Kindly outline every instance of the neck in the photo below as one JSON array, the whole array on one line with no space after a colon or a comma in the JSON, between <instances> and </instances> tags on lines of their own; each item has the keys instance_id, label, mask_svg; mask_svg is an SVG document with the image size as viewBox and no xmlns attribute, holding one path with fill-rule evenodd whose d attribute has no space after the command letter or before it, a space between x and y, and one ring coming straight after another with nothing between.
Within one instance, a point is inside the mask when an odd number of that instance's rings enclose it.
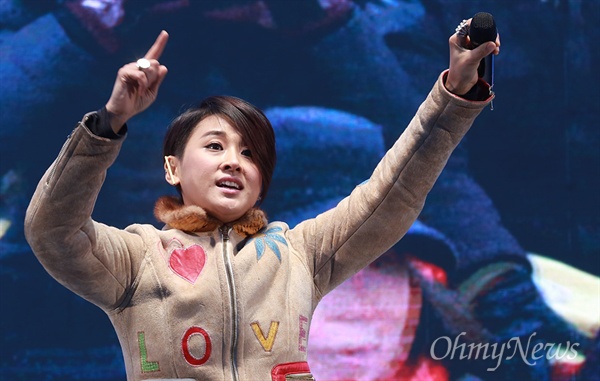
<instances>
[{"instance_id":1,"label":"neck","mask_svg":"<svg viewBox=\"0 0 600 381\"><path fill-rule=\"evenodd\" d=\"M177 197L171 196L163 196L157 200L154 210L154 214L157 219L172 228L178 229L187 232L203 232L212 231L225 224L225 223L207 213L204 209L196 205L184 205ZM227 222L236 232L243 236L253 235L268 223L265 213L261 210L257 208L252 208L241 217L232 221Z\"/></svg>"}]
</instances>

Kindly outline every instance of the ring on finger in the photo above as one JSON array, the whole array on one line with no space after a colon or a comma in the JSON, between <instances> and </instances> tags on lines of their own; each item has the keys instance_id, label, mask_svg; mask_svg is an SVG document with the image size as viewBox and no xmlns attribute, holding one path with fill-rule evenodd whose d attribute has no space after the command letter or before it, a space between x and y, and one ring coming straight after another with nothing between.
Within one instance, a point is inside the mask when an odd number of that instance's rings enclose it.
<instances>
[{"instance_id":1,"label":"ring on finger","mask_svg":"<svg viewBox=\"0 0 600 381\"><path fill-rule=\"evenodd\" d=\"M467 35L469 31L469 29L468 20L464 19L456 28L455 31L458 36L462 36L463 37Z\"/></svg>"},{"instance_id":2,"label":"ring on finger","mask_svg":"<svg viewBox=\"0 0 600 381\"><path fill-rule=\"evenodd\" d=\"M142 71L145 69L148 69L151 65L151 64L149 60L145 58L141 58L136 61L137 68Z\"/></svg>"}]
</instances>

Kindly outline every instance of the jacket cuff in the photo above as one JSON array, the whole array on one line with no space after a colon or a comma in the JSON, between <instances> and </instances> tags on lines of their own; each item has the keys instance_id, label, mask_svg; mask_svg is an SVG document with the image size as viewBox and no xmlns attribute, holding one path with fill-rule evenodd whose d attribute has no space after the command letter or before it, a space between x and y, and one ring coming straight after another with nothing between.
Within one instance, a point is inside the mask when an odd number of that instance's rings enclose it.
<instances>
[{"instance_id":1,"label":"jacket cuff","mask_svg":"<svg viewBox=\"0 0 600 381\"><path fill-rule=\"evenodd\" d=\"M85 115L82 122L95 136L111 139L119 139L125 136L127 132L127 125L125 124L122 126L118 133L114 132L110 124L110 114L104 106L103 108L95 112L91 112Z\"/></svg>"},{"instance_id":2,"label":"jacket cuff","mask_svg":"<svg viewBox=\"0 0 600 381\"><path fill-rule=\"evenodd\" d=\"M479 78L476 84L465 94L459 95L452 93L445 88L445 83L449 70L445 70L441 76L442 83L445 90L449 93L456 97L464 99L469 101L480 102L489 102L496 96L492 90L490 85L486 82L483 79Z\"/></svg>"}]
</instances>

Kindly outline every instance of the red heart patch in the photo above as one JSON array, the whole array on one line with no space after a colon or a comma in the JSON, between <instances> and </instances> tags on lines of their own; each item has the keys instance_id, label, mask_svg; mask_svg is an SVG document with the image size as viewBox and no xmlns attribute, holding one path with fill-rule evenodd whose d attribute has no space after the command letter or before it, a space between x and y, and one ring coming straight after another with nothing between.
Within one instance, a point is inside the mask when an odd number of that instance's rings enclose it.
<instances>
[{"instance_id":1,"label":"red heart patch","mask_svg":"<svg viewBox=\"0 0 600 381\"><path fill-rule=\"evenodd\" d=\"M199 245L195 244L186 248L179 248L172 250L169 260L169 265L173 271L184 279L193 284L194 284L203 269L206 259L206 255L204 249Z\"/></svg>"}]
</instances>

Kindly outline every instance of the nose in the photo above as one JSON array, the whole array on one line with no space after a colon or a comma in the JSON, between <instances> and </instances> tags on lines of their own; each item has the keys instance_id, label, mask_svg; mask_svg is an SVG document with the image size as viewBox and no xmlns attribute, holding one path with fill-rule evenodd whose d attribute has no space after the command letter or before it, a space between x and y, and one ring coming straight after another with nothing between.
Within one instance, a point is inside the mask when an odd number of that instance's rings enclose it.
<instances>
[{"instance_id":1,"label":"nose","mask_svg":"<svg viewBox=\"0 0 600 381\"><path fill-rule=\"evenodd\" d=\"M240 154L233 150L226 150L223 157L223 161L221 165L222 169L226 171L241 171L240 158Z\"/></svg>"}]
</instances>

